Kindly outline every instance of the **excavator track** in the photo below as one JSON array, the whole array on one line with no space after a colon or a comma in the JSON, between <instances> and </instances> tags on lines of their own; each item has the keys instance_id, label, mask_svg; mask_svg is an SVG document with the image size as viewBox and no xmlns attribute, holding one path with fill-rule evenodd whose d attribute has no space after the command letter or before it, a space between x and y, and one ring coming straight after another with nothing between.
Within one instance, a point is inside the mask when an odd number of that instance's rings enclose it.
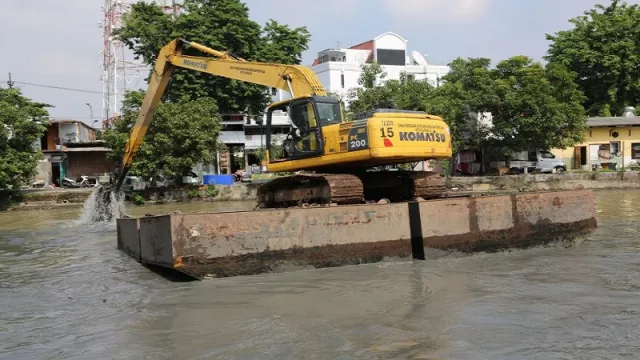
<instances>
[{"instance_id":1,"label":"excavator track","mask_svg":"<svg viewBox=\"0 0 640 360\"><path fill-rule=\"evenodd\" d=\"M445 177L438 173L432 172L416 172L410 174L414 184L414 197L418 198L419 197L425 199L425 200L439 198L446 192Z\"/></svg>"},{"instance_id":2,"label":"excavator track","mask_svg":"<svg viewBox=\"0 0 640 360\"><path fill-rule=\"evenodd\" d=\"M329 174L317 173L299 174L277 178L259 187L257 195L259 208L301 207L357 204L375 202L385 199L391 202L398 202L409 201L421 198L425 200L439 198L445 193L445 178L438 173L430 172L379 171L381 172L366 172L355 174Z\"/></svg>"},{"instance_id":3,"label":"excavator track","mask_svg":"<svg viewBox=\"0 0 640 360\"><path fill-rule=\"evenodd\" d=\"M362 183L358 177L354 175L344 174L322 174L310 173L308 174L299 174L277 178L259 187L257 195L259 207L264 208L298 206L303 204L308 205L327 204L336 203L340 205L361 203L363 200L363 190Z\"/></svg>"}]
</instances>

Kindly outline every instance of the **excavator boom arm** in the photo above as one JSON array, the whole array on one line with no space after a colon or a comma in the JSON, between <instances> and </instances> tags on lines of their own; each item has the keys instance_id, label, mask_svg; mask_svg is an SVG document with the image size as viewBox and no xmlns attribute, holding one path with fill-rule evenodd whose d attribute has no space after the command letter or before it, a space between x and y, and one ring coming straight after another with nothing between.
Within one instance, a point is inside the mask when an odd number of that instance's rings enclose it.
<instances>
[{"instance_id":1,"label":"excavator boom arm","mask_svg":"<svg viewBox=\"0 0 640 360\"><path fill-rule=\"evenodd\" d=\"M326 97L326 91L314 73L306 66L252 62L244 60L199 44L180 39L176 39L164 46L158 55L138 117L130 133L129 139L124 149L124 154L120 165L116 171L117 181L115 187L117 192L121 186L132 164L136 153L140 146L152 119L154 111L160 102L175 68L178 67L280 89L290 92L292 97L309 96L317 95ZM188 47L194 48L214 57L182 55L182 50Z\"/></svg>"}]
</instances>

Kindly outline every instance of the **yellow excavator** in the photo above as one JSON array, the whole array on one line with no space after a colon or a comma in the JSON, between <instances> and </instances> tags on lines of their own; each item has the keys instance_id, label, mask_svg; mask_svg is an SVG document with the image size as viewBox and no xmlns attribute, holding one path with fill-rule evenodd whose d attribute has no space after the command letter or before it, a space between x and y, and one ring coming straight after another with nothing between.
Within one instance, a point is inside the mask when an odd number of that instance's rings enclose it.
<instances>
[{"instance_id":1,"label":"yellow excavator","mask_svg":"<svg viewBox=\"0 0 640 360\"><path fill-rule=\"evenodd\" d=\"M440 117L421 112L390 109L378 109L346 120L341 101L329 96L315 74L306 66L255 62L247 61L226 52L217 51L203 45L181 39L175 39L163 47L158 55L138 117L125 147L123 159L112 175L116 193L120 189L149 126L156 108L176 67L197 71L284 90L290 93L292 98L269 105L266 114L266 167L268 172L287 172L296 174L288 176L279 176L258 188L258 207L263 208L298 206L302 204L329 205L353 204L378 201L384 198L392 202L409 201L417 198L430 199L440 197L445 192L444 177L434 172L389 170L390 166L434 159L449 159L452 155L452 145L449 127ZM281 156L275 158L271 143L271 125L274 111L284 111L291 120L292 130L283 142ZM207 55L204 56L183 55L183 51L189 47Z\"/></svg>"}]
</instances>

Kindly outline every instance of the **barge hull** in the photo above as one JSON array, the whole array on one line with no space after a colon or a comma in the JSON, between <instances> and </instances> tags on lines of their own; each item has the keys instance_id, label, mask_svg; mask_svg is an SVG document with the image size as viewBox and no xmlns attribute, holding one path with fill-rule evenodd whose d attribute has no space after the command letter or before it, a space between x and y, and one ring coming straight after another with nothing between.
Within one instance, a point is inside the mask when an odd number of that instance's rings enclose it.
<instances>
[{"instance_id":1,"label":"barge hull","mask_svg":"<svg viewBox=\"0 0 640 360\"><path fill-rule=\"evenodd\" d=\"M597 226L592 190L579 190L470 198L458 198L393 204L349 205L332 207L203 213L172 214L131 219L118 219L118 248L140 263L173 269L197 279L277 272L293 267L312 267L317 268L378 262L387 257L409 257L424 260L424 248L430 248L468 252L488 251L535 246L560 240L571 241L588 236Z\"/></svg>"}]
</instances>

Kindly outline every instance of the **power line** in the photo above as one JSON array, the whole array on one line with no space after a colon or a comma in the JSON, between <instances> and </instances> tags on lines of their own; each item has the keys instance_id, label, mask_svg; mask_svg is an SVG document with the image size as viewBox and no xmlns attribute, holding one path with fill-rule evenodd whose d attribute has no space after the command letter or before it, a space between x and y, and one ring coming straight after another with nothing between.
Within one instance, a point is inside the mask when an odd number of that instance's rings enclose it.
<instances>
[{"instance_id":1,"label":"power line","mask_svg":"<svg viewBox=\"0 0 640 360\"><path fill-rule=\"evenodd\" d=\"M15 84L19 84L23 85L40 87L47 88L62 90L68 91L72 91L85 93L89 93L98 94L102 95L102 92L98 91L89 90L64 87L50 85L38 84L26 82L17 81L13 81L10 83Z\"/></svg>"}]
</instances>

